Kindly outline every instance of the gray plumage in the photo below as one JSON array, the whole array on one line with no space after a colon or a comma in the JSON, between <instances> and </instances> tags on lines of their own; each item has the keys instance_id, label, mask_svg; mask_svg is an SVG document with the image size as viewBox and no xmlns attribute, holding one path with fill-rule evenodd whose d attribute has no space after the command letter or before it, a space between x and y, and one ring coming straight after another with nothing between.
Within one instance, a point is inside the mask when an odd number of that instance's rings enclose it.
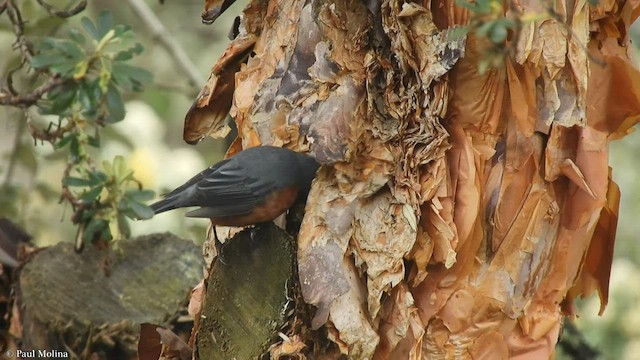
<instances>
[{"instance_id":1,"label":"gray plumage","mask_svg":"<svg viewBox=\"0 0 640 360\"><path fill-rule=\"evenodd\" d=\"M164 199L151 205L156 214L178 208L198 206L202 208L188 212L186 216L209 218L247 215L263 203L269 195L283 189L293 187L298 187L298 200L305 200L319 165L312 157L283 148L270 146L260 146L241 151L229 159L224 160L199 173L184 184L167 194Z\"/></svg>"}]
</instances>

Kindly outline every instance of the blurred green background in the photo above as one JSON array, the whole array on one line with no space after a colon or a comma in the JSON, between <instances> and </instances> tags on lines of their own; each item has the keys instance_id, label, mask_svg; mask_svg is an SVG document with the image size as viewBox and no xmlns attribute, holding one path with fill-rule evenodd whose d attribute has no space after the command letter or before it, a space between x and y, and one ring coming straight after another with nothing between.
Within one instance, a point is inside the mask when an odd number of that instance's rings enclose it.
<instances>
[{"instance_id":1,"label":"blurred green background","mask_svg":"<svg viewBox=\"0 0 640 360\"><path fill-rule=\"evenodd\" d=\"M116 155L124 155L138 179L148 188L163 193L179 185L194 174L222 158L226 147L224 140L205 139L197 147L187 145L181 140L184 115L207 78L211 67L223 52L228 40L227 35L235 17L246 4L246 0L239 0L211 26L203 25L200 18L204 0L185 0L145 1L190 59L188 66L199 78L199 84L193 85L187 73L180 68L158 38L132 10L132 4L144 0L91 1L83 14L65 21L49 16L32 0L20 1L29 37L50 36L66 36L67 25L77 26L83 15L95 19L102 10L112 11L117 23L130 25L146 50L133 63L152 72L156 80L140 94L126 95L127 114L125 120L105 130L101 151L95 154L98 160L111 159ZM604 359L640 359L640 222L635 219L640 212L640 132L636 132L622 140L612 143L610 157L614 177L622 192L618 233L611 279L609 304L603 316L598 317L599 301L597 296L579 301L580 318L575 322L590 344L600 351ZM34 148L32 139L20 124L24 123L23 112L7 107L0 107L0 184L5 190L0 193L0 215L16 220L26 228L40 246L52 245L60 241L72 241L76 232L70 222L71 208L58 204L61 174L64 168L64 154L54 154L51 144L38 144ZM201 244L206 236L207 221L183 218L184 210L165 213L150 220L131 223L133 235L170 231ZM5 15L0 20L0 77L19 62L19 55L12 50L14 35ZM632 38L640 41L640 25L632 28ZM69 4L67 0L49 2L62 9ZM37 121L40 117L35 111L29 114Z\"/></svg>"},{"instance_id":2,"label":"blurred green background","mask_svg":"<svg viewBox=\"0 0 640 360\"><path fill-rule=\"evenodd\" d=\"M238 1L212 26L203 25L200 18L204 2L200 0L180 1L168 1L162 6L159 1L125 0L116 2L105 0L91 1L84 12L65 21L49 15L33 0L19 1L23 18L28 20L25 31L33 41L45 36L66 37L69 26L80 28L80 20L84 15L95 20L103 9L111 11L117 23L131 26L138 40L145 48L143 54L133 60L133 64L151 71L154 76L154 83L146 87L142 93L125 94L127 112L125 120L104 129L101 149L94 153L97 165L103 160L112 160L115 155L123 155L145 187L162 194L178 186L198 172L221 159L226 149L225 141L207 138L195 147L182 142L182 128L185 114L209 75L211 67L224 50L229 41L227 35L235 17L243 8L246 1ZM70 207L58 205L61 175L64 168L66 151L54 154L51 144L37 144L34 152L33 141L25 129L19 126L24 121L22 112L11 107L0 107L0 185L8 185L0 195L0 214L15 219L27 228L39 245L46 246L62 241L71 241L75 235L75 229L69 220L72 213ZM171 231L180 236L202 242L206 235L207 221L182 217L186 210L182 209L160 215L150 220L131 222L132 236L153 232ZM179 66L157 36L133 10L132 4L143 2L148 5L169 34L188 56L187 67L200 78L195 86L188 73ZM0 19L0 74L4 75L20 61L19 53L12 51L14 35L7 18L5 14ZM32 110L28 113L36 123L46 123L49 119ZM61 10L76 1L47 1Z\"/></svg>"}]
</instances>

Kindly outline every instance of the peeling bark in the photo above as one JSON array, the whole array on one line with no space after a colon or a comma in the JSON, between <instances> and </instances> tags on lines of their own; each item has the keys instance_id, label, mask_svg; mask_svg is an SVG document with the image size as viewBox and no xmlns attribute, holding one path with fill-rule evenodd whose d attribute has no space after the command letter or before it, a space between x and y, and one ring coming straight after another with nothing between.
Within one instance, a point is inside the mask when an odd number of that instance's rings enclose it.
<instances>
[{"instance_id":1,"label":"peeling bark","mask_svg":"<svg viewBox=\"0 0 640 360\"><path fill-rule=\"evenodd\" d=\"M630 61L627 29L640 12L634 2L604 2L592 7L585 0L554 2L553 15L521 23L520 33L505 40L513 51L502 66L479 74L478 66L489 41L483 37L451 37L453 27L467 24L473 15L450 0L403 2L392 0L353 2L325 0L254 0L245 11L243 21L257 25L253 53L236 73L231 111L241 136L230 151L261 144L274 144L309 153L323 163L308 198L305 217L299 233L297 253L302 294L306 302L318 308L309 326L323 327L342 353L356 359L523 358L552 356L564 315L573 315L572 299L597 291L605 308L620 192L610 178L607 143L627 134L640 118L640 74ZM527 14L549 11L539 1L514 1L512 10ZM322 356L318 347L309 346L299 354Z\"/></svg>"}]
</instances>

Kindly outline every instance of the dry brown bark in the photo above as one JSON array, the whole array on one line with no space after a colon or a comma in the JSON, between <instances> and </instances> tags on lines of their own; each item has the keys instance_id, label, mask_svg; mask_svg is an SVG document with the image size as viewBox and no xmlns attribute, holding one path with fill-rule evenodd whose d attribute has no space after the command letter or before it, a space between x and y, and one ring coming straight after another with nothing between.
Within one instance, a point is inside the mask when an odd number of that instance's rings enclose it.
<instances>
[{"instance_id":1,"label":"dry brown bark","mask_svg":"<svg viewBox=\"0 0 640 360\"><path fill-rule=\"evenodd\" d=\"M471 34L466 39L449 36L451 26L467 24L473 14L455 5L455 0L434 0L421 3L394 1L254 0L245 8L239 34L212 70L212 77L187 116L185 133L192 140L220 133L227 110L236 121L239 137L228 153L260 144L272 144L309 152L323 164L311 191L298 241L299 276L305 301L318 307L311 327L327 326L328 336L343 354L355 359L458 359L551 358L564 316L574 314L573 298L597 291L605 308L620 194L608 168L608 143L630 132L640 113L640 74L631 62L628 29L640 12L636 1L600 1L596 7L585 1L514 1L511 12L546 15L521 24L521 31L506 41L512 50L502 66L480 74L477 68L488 42Z\"/></svg>"}]
</instances>

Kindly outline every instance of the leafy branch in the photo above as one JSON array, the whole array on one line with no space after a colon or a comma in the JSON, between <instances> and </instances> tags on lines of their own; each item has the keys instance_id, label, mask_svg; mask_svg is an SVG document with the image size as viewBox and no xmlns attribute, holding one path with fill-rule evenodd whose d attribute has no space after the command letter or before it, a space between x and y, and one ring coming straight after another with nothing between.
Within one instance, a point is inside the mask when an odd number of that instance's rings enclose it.
<instances>
[{"instance_id":1,"label":"leafy branch","mask_svg":"<svg viewBox=\"0 0 640 360\"><path fill-rule=\"evenodd\" d=\"M478 72L483 75L488 69L502 66L504 59L514 55L523 26L528 23L553 19L563 26L571 36L575 36L573 31L560 16L552 8L553 1L549 3L544 12L538 13L523 13L519 7L515 5L513 1L491 0L456 0L456 5L468 10L471 16L468 25L457 29L453 32L451 36L462 36L472 32L479 38L488 39L488 44L478 64ZM588 54L586 44L578 43L587 54L591 60L599 64L603 63ZM590 5L597 5L600 0L587 0Z\"/></svg>"},{"instance_id":2,"label":"leafy branch","mask_svg":"<svg viewBox=\"0 0 640 360\"><path fill-rule=\"evenodd\" d=\"M510 9L510 13L516 16L505 17L505 5L502 1L492 0L480 0L472 2L468 0L456 0L456 5L469 10L471 17L468 25L457 30L460 34L454 34L460 36L469 33L473 33L480 38L484 38L488 40L488 44L478 65L478 72L481 74L485 73L488 69L497 67L502 65L505 57L512 55L515 51L515 46L524 22L530 21L534 21L540 17L538 14L529 15L526 19L521 16L513 5L511 1L507 2ZM507 41L511 33L513 36L513 41Z\"/></svg>"},{"instance_id":3,"label":"leafy branch","mask_svg":"<svg viewBox=\"0 0 640 360\"><path fill-rule=\"evenodd\" d=\"M23 108L28 125L27 130L36 141L49 142L58 150L68 150L67 165L63 175L61 200L70 204L73 209L72 222L78 225L76 248L80 250L85 242L107 241L119 236L126 237L130 234L127 218L136 219L149 218L154 214L143 202L153 198L153 192L144 189L126 166L123 158L118 156L111 162L102 162L102 169L97 169L90 154L90 148L100 148L100 131L102 127L122 120L126 116L122 92L140 92L144 85L152 81L152 76L147 70L126 63L143 51L143 47L134 40L134 35L128 26L115 24L110 13L103 11L95 23L87 17L81 19L81 29L69 28L67 38L46 37L34 43L25 38L24 23L19 10L12 0L6 0L0 4L0 14L7 10L16 38L15 47L20 53L23 60L19 67L9 72L5 86L0 91L0 104ZM36 85L29 91L20 93L13 87L13 74L27 66L35 72L32 76ZM81 1L69 10L61 12L42 0L38 2L50 14L65 18L81 12L86 6L86 1ZM52 116L58 119L44 126L36 124L27 108L36 107L40 114Z\"/></svg>"},{"instance_id":4,"label":"leafy branch","mask_svg":"<svg viewBox=\"0 0 640 360\"><path fill-rule=\"evenodd\" d=\"M123 237L130 237L130 229L126 218L139 219L146 219L153 216L153 211L143 203L150 200L154 197L154 192L149 190L143 190L141 183L134 178L132 170L127 169L123 156L116 156L112 162L104 161L102 165L103 170L89 169L83 169L77 173L81 176L71 176L68 170L63 180L63 198L72 204L76 210L72 218L72 222L80 224L76 238L76 248L81 249L84 243L105 240L112 240L115 233ZM75 193L71 188L81 190L79 194Z\"/></svg>"},{"instance_id":5,"label":"leafy branch","mask_svg":"<svg viewBox=\"0 0 640 360\"><path fill-rule=\"evenodd\" d=\"M52 6L43 0L37 0L38 4L39 4L51 14L63 18L67 18L78 14L86 8L87 4L86 0L83 0L70 9L65 11L57 10Z\"/></svg>"}]
</instances>

